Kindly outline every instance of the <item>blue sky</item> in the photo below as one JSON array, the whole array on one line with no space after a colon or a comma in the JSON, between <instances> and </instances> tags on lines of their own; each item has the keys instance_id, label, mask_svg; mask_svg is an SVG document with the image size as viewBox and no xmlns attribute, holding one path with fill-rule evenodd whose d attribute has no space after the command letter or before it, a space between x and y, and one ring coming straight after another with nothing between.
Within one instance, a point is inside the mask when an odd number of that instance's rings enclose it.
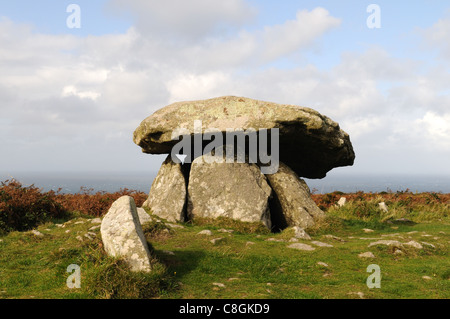
<instances>
[{"instance_id":1,"label":"blue sky","mask_svg":"<svg viewBox=\"0 0 450 319\"><path fill-rule=\"evenodd\" d=\"M174 0L29 1L20 0L0 2L0 147L7 150L0 159L0 171L122 171L157 170L162 160L160 156L143 155L131 140L132 133L143 119L159 108L176 101L208 98L224 95L235 95L311 107L339 122L342 128L350 134L357 158L354 167L334 170L343 173L450 174L448 163L450 156L450 4L446 1L330 1ZM66 7L73 2L81 7L81 29L68 29ZM367 28L367 6L373 3L379 5L381 12L381 29Z\"/></svg>"}]
</instances>

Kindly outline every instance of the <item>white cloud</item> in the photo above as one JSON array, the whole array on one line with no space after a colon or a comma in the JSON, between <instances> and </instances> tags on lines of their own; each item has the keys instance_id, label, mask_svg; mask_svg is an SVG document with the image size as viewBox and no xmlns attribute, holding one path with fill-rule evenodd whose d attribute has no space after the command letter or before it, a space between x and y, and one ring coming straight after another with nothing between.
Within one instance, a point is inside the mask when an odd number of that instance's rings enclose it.
<instances>
[{"instance_id":1,"label":"white cloud","mask_svg":"<svg viewBox=\"0 0 450 319\"><path fill-rule=\"evenodd\" d=\"M422 36L423 36L426 43L432 48L438 48L440 56L450 62L450 41L449 43L450 35L450 18L444 18L440 19L434 24L431 27L421 31Z\"/></svg>"},{"instance_id":2,"label":"white cloud","mask_svg":"<svg viewBox=\"0 0 450 319\"><path fill-rule=\"evenodd\" d=\"M143 119L157 109L175 101L201 99L224 95L238 95L270 101L311 107L339 122L342 128L350 134L359 161L372 161L371 157L382 146L387 153L398 152L411 159L420 147L431 151L435 148L450 150L449 113L450 98L447 84L450 80L447 69L393 56L381 48L373 47L362 53L343 52L339 64L327 71L312 64L288 68L269 67L270 63L309 50L326 33L340 25L340 21L321 8L299 11L291 20L250 31L243 27L255 11L243 1L218 2L200 1L145 2L136 0L132 2L141 22L123 34L81 37L66 35L47 35L38 33L30 26L15 23L6 19L0 19L0 104L1 116L0 143L11 151L0 159L0 167L23 165L70 167L64 160L95 169L117 166L122 168L140 164L150 157L128 156L127 152L141 153L131 140L133 131ZM446 32L446 24L442 22L433 29L434 41ZM170 5L176 5L181 16L163 20L172 11ZM58 150L57 163L45 158L44 153L51 154ZM36 159L36 164L26 163L18 157ZM145 17L157 19L146 26ZM162 28L173 35L166 39ZM114 5L123 5L123 1L117 0ZM189 25L196 18L197 24Z\"/></svg>"},{"instance_id":3,"label":"white cloud","mask_svg":"<svg viewBox=\"0 0 450 319\"><path fill-rule=\"evenodd\" d=\"M197 100L210 98L211 96L232 95L231 90L228 94L224 91L233 80L226 74L222 72L212 72L198 75L194 74L181 74L167 83L167 87L170 94L170 98L169 103L171 103L186 100Z\"/></svg>"},{"instance_id":4,"label":"white cloud","mask_svg":"<svg viewBox=\"0 0 450 319\"><path fill-rule=\"evenodd\" d=\"M244 0L229 0L225 1L215 0L192 0L188 1L180 0L112 0L109 5L112 10L119 12L124 10L133 13L137 18L137 27L143 35L153 38L166 37L175 38L179 41L197 41L209 36L224 33L231 27L235 28L243 25L252 20L256 13L256 9L252 7Z\"/></svg>"},{"instance_id":5,"label":"white cloud","mask_svg":"<svg viewBox=\"0 0 450 319\"><path fill-rule=\"evenodd\" d=\"M296 51L300 48L308 46L327 31L340 25L341 20L331 16L327 10L319 7L311 11L305 10L298 11L295 20L290 20L281 25L270 26L266 26L262 32L263 54L264 61L271 61Z\"/></svg>"},{"instance_id":6,"label":"white cloud","mask_svg":"<svg viewBox=\"0 0 450 319\"><path fill-rule=\"evenodd\" d=\"M421 134L425 134L428 140L432 142L431 147L435 146L446 150L450 150L450 113L439 115L431 111L426 113L424 117L415 121L415 122L421 129Z\"/></svg>"}]
</instances>

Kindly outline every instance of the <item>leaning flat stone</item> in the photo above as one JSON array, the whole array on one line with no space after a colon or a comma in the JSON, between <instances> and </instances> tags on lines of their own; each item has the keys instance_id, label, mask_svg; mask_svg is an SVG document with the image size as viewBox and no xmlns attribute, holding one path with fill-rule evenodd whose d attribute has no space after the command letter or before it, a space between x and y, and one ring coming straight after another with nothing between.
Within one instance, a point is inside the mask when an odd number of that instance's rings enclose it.
<instances>
[{"instance_id":1,"label":"leaning flat stone","mask_svg":"<svg viewBox=\"0 0 450 319\"><path fill-rule=\"evenodd\" d=\"M312 251L316 249L310 245L301 243L293 243L286 247L294 249L308 251Z\"/></svg>"},{"instance_id":2,"label":"leaning flat stone","mask_svg":"<svg viewBox=\"0 0 450 319\"><path fill-rule=\"evenodd\" d=\"M276 195L275 200L278 202L272 207L280 207L279 212L276 208L271 210L272 222L282 228L289 226L299 226L305 229L311 227L315 224L315 219L323 218L325 215L317 206L310 196L309 189L304 180L300 179L296 173L280 161L278 171L273 174L267 174L266 176L273 190Z\"/></svg>"},{"instance_id":3,"label":"leaning flat stone","mask_svg":"<svg viewBox=\"0 0 450 319\"><path fill-rule=\"evenodd\" d=\"M101 234L103 243L105 250L110 256L123 258L129 265L132 271L142 271L147 272L151 271L151 266L150 262L151 258L149 248L140 223L138 214L133 197L128 196L123 196L113 203L107 214L104 217L101 226Z\"/></svg>"},{"instance_id":4,"label":"leaning flat stone","mask_svg":"<svg viewBox=\"0 0 450 319\"><path fill-rule=\"evenodd\" d=\"M186 181L183 172L182 165L172 161L170 154L162 164L158 173L153 182L150 190L148 199L144 202L143 207L147 207L150 208L152 214L171 222L185 221L186 193Z\"/></svg>"},{"instance_id":5,"label":"leaning flat stone","mask_svg":"<svg viewBox=\"0 0 450 319\"><path fill-rule=\"evenodd\" d=\"M289 166L300 176L310 178L323 178L328 171L336 167L353 165L355 155L348 134L341 130L338 124L327 117L310 108L291 105L285 105L261 101L241 97L227 96L205 100L174 103L159 110L144 120L134 132L134 142L142 148L143 152L153 154L170 154L172 147L180 141L173 138L173 133L180 132L180 128L186 129L184 134L192 137L200 132L194 130L194 121L201 119L202 123L201 131L202 135L206 130L223 134L229 129L246 131L251 128L255 130L279 128L280 160Z\"/></svg>"},{"instance_id":6,"label":"leaning flat stone","mask_svg":"<svg viewBox=\"0 0 450 319\"><path fill-rule=\"evenodd\" d=\"M204 155L196 159L192 164L189 178L188 193L188 215L189 219L198 217L216 219L220 217L228 218L245 222L263 222L270 230L271 224L269 206L269 199L272 191L260 169L256 164L242 163L212 163L207 159L210 155Z\"/></svg>"}]
</instances>

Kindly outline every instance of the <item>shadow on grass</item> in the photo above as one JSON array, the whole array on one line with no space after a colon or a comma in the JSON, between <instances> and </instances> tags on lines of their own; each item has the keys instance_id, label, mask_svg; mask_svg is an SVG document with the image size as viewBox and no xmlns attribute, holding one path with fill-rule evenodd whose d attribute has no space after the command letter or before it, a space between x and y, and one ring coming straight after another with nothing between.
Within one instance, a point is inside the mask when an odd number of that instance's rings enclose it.
<instances>
[{"instance_id":1,"label":"shadow on grass","mask_svg":"<svg viewBox=\"0 0 450 319\"><path fill-rule=\"evenodd\" d=\"M185 276L195 269L196 269L202 259L206 256L204 252L200 250L188 250L178 251L174 252L174 255L162 250L153 250L155 256L156 256L160 263L167 267L167 271L171 274L176 274L176 277L181 280Z\"/></svg>"}]
</instances>

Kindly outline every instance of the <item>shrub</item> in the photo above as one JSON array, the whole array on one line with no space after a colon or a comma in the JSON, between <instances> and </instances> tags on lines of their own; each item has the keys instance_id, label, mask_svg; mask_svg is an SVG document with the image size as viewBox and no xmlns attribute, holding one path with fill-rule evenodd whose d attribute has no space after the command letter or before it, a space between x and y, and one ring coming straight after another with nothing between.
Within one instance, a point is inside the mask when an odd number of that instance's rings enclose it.
<instances>
[{"instance_id":1,"label":"shrub","mask_svg":"<svg viewBox=\"0 0 450 319\"><path fill-rule=\"evenodd\" d=\"M29 230L35 227L39 224L47 221L52 218L60 218L64 216L66 211L56 200L56 194L52 191L44 193L33 185L25 187L19 182L15 180L9 180L1 182L0 193L0 232L21 231Z\"/></svg>"},{"instance_id":2,"label":"shrub","mask_svg":"<svg viewBox=\"0 0 450 319\"><path fill-rule=\"evenodd\" d=\"M137 207L140 207L147 198L148 194L134 190L130 190L126 188L120 190L114 193L108 193L103 191L95 192L91 189L82 187L79 193L75 194L58 194L56 198L57 202L61 204L66 210L73 212L78 212L86 215L99 217L105 215L114 201L123 196L127 195L133 197Z\"/></svg>"}]
</instances>

